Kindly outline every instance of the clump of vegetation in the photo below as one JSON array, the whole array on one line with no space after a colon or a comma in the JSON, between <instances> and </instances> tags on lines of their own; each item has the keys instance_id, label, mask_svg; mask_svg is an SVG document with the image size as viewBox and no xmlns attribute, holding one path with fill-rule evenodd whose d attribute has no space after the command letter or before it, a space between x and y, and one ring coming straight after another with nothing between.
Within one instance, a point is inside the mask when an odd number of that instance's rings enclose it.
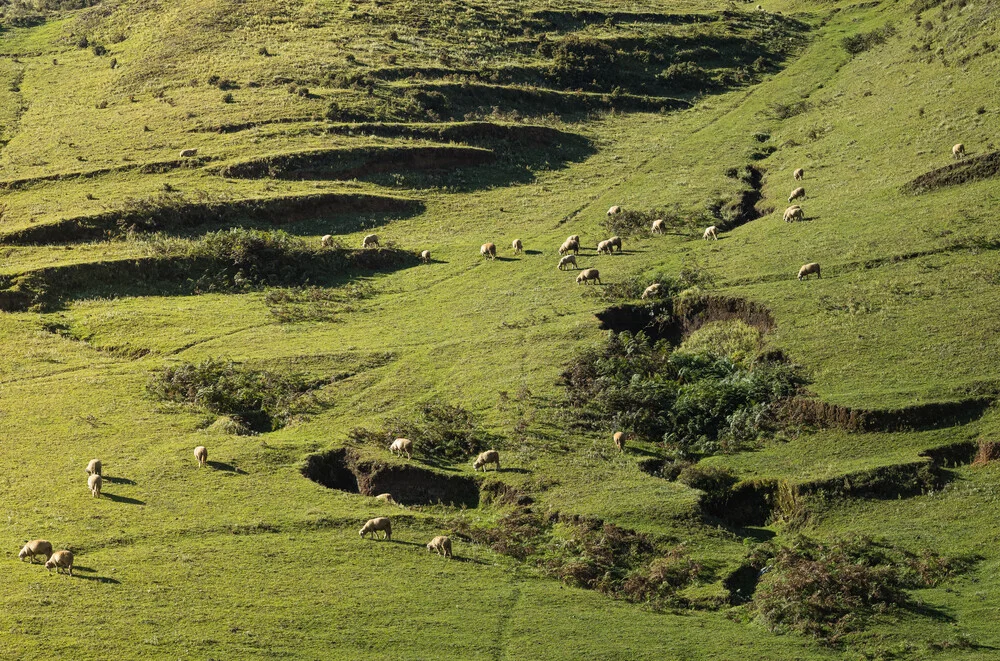
<instances>
[{"instance_id":1,"label":"clump of vegetation","mask_svg":"<svg viewBox=\"0 0 1000 661\"><path fill-rule=\"evenodd\" d=\"M711 78L706 70L694 62L681 62L672 64L659 74L659 78L670 88L689 91L702 91L711 85Z\"/></svg>"},{"instance_id":2,"label":"clump of vegetation","mask_svg":"<svg viewBox=\"0 0 1000 661\"><path fill-rule=\"evenodd\" d=\"M843 48L852 55L856 55L867 51L886 42L890 38L896 34L897 30L892 23L886 25L868 32L862 32L855 35L844 37L841 42Z\"/></svg>"},{"instance_id":3,"label":"clump of vegetation","mask_svg":"<svg viewBox=\"0 0 1000 661\"><path fill-rule=\"evenodd\" d=\"M619 73L616 63L615 53L612 48L602 41L588 37L582 37L572 34L551 45L547 41L545 46L550 46L552 61L549 68L550 75L561 86L575 88L589 88L595 83L601 84L616 80Z\"/></svg>"},{"instance_id":4,"label":"clump of vegetation","mask_svg":"<svg viewBox=\"0 0 1000 661\"><path fill-rule=\"evenodd\" d=\"M627 236L638 234L649 234L653 221L659 219L664 220L668 232L677 232L693 226L693 222L683 216L679 209L656 208L644 211L625 209L619 213L609 216L603 221L603 225L607 231L614 235Z\"/></svg>"},{"instance_id":5,"label":"clump of vegetation","mask_svg":"<svg viewBox=\"0 0 1000 661\"><path fill-rule=\"evenodd\" d=\"M804 100L800 100L792 103L776 103L772 104L770 109L772 114L776 119L783 120L806 112L809 108L808 102Z\"/></svg>"},{"instance_id":6,"label":"clump of vegetation","mask_svg":"<svg viewBox=\"0 0 1000 661\"><path fill-rule=\"evenodd\" d=\"M690 346L674 349L665 341L651 342L643 332L611 334L605 346L585 351L561 374L572 403L586 414L618 429L629 431L648 441L659 441L679 452L707 454L736 451L753 446L774 429L777 405L781 400L794 394L806 381L792 365L750 351L745 330L708 330L704 337L694 340Z\"/></svg>"},{"instance_id":7,"label":"clump of vegetation","mask_svg":"<svg viewBox=\"0 0 1000 661\"><path fill-rule=\"evenodd\" d=\"M436 400L421 403L414 413L391 420L379 431L356 427L348 433L349 439L355 442L385 448L396 438L408 438L414 441L414 454L428 461L458 461L466 459L490 448L498 447L498 438L488 433L481 428L475 415L463 407Z\"/></svg>"},{"instance_id":8,"label":"clump of vegetation","mask_svg":"<svg viewBox=\"0 0 1000 661\"><path fill-rule=\"evenodd\" d=\"M846 634L863 629L874 617L916 606L906 590L933 587L946 579L970 568L977 559L971 557L947 558L931 551L916 554L894 545L864 537L823 543L800 536L791 546L776 549L769 545L762 545L751 554L751 562L766 570L753 598L752 609L766 626L775 631L797 631L834 643Z\"/></svg>"},{"instance_id":9,"label":"clump of vegetation","mask_svg":"<svg viewBox=\"0 0 1000 661\"><path fill-rule=\"evenodd\" d=\"M311 401L307 394L322 386L325 382L308 380L300 375L288 375L268 370L254 369L232 361L210 358L202 362L170 366L153 374L147 385L147 392L162 400L192 404L217 414L228 416L234 421L234 429L245 427L257 432L269 432L283 427L292 416L309 409Z\"/></svg>"},{"instance_id":10,"label":"clump of vegetation","mask_svg":"<svg viewBox=\"0 0 1000 661\"><path fill-rule=\"evenodd\" d=\"M269 311L275 318L284 323L291 323L307 321L336 321L339 315L355 311L354 302L374 297L378 292L378 288L370 282L353 282L337 288L327 288L314 286L298 287L283 289L270 289L264 297Z\"/></svg>"}]
</instances>

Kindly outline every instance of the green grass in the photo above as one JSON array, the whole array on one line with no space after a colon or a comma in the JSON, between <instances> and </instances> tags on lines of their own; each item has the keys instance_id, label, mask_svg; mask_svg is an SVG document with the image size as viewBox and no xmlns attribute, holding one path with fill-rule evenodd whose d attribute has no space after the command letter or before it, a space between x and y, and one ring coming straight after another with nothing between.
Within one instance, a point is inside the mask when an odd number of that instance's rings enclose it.
<instances>
[{"instance_id":1,"label":"green grass","mask_svg":"<svg viewBox=\"0 0 1000 661\"><path fill-rule=\"evenodd\" d=\"M460 521L490 527L510 506L397 508L313 483L300 474L306 455L344 445L353 427L377 428L431 398L464 406L499 440L504 469L496 478L531 495L535 511L592 516L681 545L705 570L682 593L698 605L727 594L722 582L758 540L786 543L798 532L790 523L734 528L700 515L698 491L639 471L638 461L666 453L658 444L638 444L619 456L606 428L579 426L557 377L576 353L605 339L593 314L610 305L555 266L566 235L582 234L581 267L598 267L605 282L697 269L708 293L747 298L770 309L776 328L764 338L810 376L809 391L826 402L861 409L891 409L998 392L996 181L990 179L911 196L901 188L916 176L952 162L951 145L962 141L972 156L992 151L1000 120L995 52L1000 15L985 3L934 7L915 20L909 3L765 1L766 15L721 15L730 6L714 1L602 3L505 0L499 3L290 3L272 0L148 4L130 1L50 14L42 26L0 30L0 235L118 211L173 191L185 200L219 203L330 192L417 199L414 213L328 212L275 225L315 246L327 232L356 247L371 230L410 253L431 249L433 263L387 272L352 273L329 284L334 316L285 322L269 308L268 293L128 296L129 287L72 297L58 310L0 314L0 462L8 581L0 601L0 656L7 658L312 658L655 659L809 658L987 659L999 644L991 605L1000 593L992 520L1000 477L993 466L957 467L942 491L895 500L829 498L814 505L801 531L821 539L871 533L913 550L982 555L972 572L916 594L929 613L886 617L833 650L801 635L775 635L730 606L661 611L564 585L529 566L454 536L458 559L448 563L422 546ZM779 479L798 485L916 461L925 449L997 436L998 414L993 410L961 426L891 433L789 428L758 450L704 459L745 479ZM315 393L313 405L279 431L255 436L225 435L207 411L152 399L145 385L164 366L222 358L332 382ZM218 175L219 168L273 155L345 157L441 146L495 150L494 164L426 171L394 167L355 179L234 179ZM0 276L148 256L178 261L208 232L231 224L266 225L268 220L224 217L163 235L0 246ZM565 88L549 76L540 38L594 38L621 51L621 95L683 98L691 109L627 113L601 81ZM595 256L608 206L676 210L690 229L663 236L626 236L624 255ZM704 242L701 226L744 185L725 174L750 163L764 170L760 218ZM34 537L76 550L80 577L58 576L14 560L18 547ZM729 86L704 94L658 87L651 73L693 57ZM436 88L452 95L449 115L398 116L407 91ZM775 46L774 25L791 31L766 69L740 74L740 43ZM805 223L781 222L796 167L806 168ZM841 40L891 23L899 34L852 58ZM361 542L356 530L375 514L393 516L394 543ZM83 469L96 456L106 468L105 498L90 498ZM333 100L374 122L354 129L324 118ZM140 166L177 161L179 150L193 146L206 161L158 170ZM540 144L526 132L532 124L564 132L553 144ZM798 267L813 260L823 264L823 279L798 282ZM352 301L342 283L371 283L375 295ZM198 470L191 450L206 444L215 467ZM102 57L75 45L83 34L110 51ZM431 470L472 476L471 459ZM231 104L209 76L236 81ZM495 241L502 260L484 261L477 248ZM634 51L650 47L655 67L639 68ZM366 453L389 466L403 463L381 448ZM597 103L589 112L568 112L557 103ZM276 78L310 88L302 97ZM513 256L512 239L521 238L527 252Z\"/></svg>"}]
</instances>

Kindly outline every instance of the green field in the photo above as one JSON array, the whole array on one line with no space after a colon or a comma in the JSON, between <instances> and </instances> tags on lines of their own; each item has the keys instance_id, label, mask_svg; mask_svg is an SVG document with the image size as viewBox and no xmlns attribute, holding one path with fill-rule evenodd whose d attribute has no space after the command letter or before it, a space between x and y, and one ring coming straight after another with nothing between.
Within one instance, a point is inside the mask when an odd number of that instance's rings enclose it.
<instances>
[{"instance_id":1,"label":"green field","mask_svg":"<svg viewBox=\"0 0 1000 661\"><path fill-rule=\"evenodd\" d=\"M956 0L764 0L760 3L562 0L313 2L204 0L4 3L0 0L0 441L1 546L8 579L0 597L0 658L241 659L993 659L998 653L997 466L972 457L1000 439L1000 273L999 60L1000 12L988 2ZM770 399L751 441L733 443L737 421L717 438L686 444L643 433L638 421L575 406L564 373L619 330L660 325L676 360L702 325L734 317L762 330L752 365L781 364L801 378L798 419ZM801 535L825 544L869 535L933 579L904 585L895 604L820 632L768 620L762 595L784 577L778 548L802 546ZM31 539L45 539L77 556L73 578L17 559L17 551ZM577 270L557 270L561 242L580 234L579 268L599 268L602 285L576 285ZM166 398L165 376L208 366L230 366L229 376L181 383ZM357 530L375 515L392 517L392 542L360 540ZM96 456L105 464L102 498L90 497L83 468ZM493 446L502 455L500 472L474 473L474 453ZM804 222L782 222L790 191L802 185ZM390 455L388 441L405 432L417 447L412 460ZM637 295L656 279L677 298L653 304ZM423 548L440 533L455 542L450 561ZM598 254L594 247L619 230L622 253ZM611 440L619 427L636 433L621 454ZM809 261L822 264L822 279L795 277ZM696 482L700 475L724 475L718 488ZM498 246L495 262L479 255L486 241ZM669 220L664 235L648 231L657 216ZM192 450L209 449L209 465L199 468ZM908 183L929 172L930 185L915 192ZM369 233L378 233L381 248L361 249ZM701 240L708 225L719 226L719 241ZM373 499L387 490L402 507Z\"/></svg>"}]
</instances>

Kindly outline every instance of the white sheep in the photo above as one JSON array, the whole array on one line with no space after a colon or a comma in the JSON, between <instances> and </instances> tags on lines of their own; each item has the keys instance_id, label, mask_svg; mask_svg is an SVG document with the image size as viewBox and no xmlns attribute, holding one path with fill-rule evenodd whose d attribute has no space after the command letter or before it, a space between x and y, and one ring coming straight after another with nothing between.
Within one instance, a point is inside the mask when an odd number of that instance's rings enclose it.
<instances>
[{"instance_id":1,"label":"white sheep","mask_svg":"<svg viewBox=\"0 0 1000 661\"><path fill-rule=\"evenodd\" d=\"M621 213L622 209L621 206L616 205L611 207L610 207L607 213L608 216L612 216Z\"/></svg>"},{"instance_id":2,"label":"white sheep","mask_svg":"<svg viewBox=\"0 0 1000 661\"><path fill-rule=\"evenodd\" d=\"M563 270L563 267L571 264L575 267L577 267L576 255L565 255L559 260L558 267L559 270Z\"/></svg>"},{"instance_id":3,"label":"white sheep","mask_svg":"<svg viewBox=\"0 0 1000 661\"><path fill-rule=\"evenodd\" d=\"M965 149L964 144L960 143L954 145L952 150L953 156L957 159L961 158L965 156Z\"/></svg>"},{"instance_id":4,"label":"white sheep","mask_svg":"<svg viewBox=\"0 0 1000 661\"><path fill-rule=\"evenodd\" d=\"M797 180L802 180L804 177L804 170L803 168L799 168L794 170L793 175L794 180L799 181Z\"/></svg>"},{"instance_id":5,"label":"white sheep","mask_svg":"<svg viewBox=\"0 0 1000 661\"><path fill-rule=\"evenodd\" d=\"M88 486L94 498L100 498L103 480L101 474L92 474L88 479Z\"/></svg>"},{"instance_id":6,"label":"white sheep","mask_svg":"<svg viewBox=\"0 0 1000 661\"><path fill-rule=\"evenodd\" d=\"M194 455L200 466L206 465L208 457L208 452L206 446L199 446L194 449Z\"/></svg>"},{"instance_id":7,"label":"white sheep","mask_svg":"<svg viewBox=\"0 0 1000 661\"><path fill-rule=\"evenodd\" d=\"M561 246L558 251L561 256L569 252L573 252L574 254L578 254L580 249L578 240L573 240L567 239Z\"/></svg>"},{"instance_id":8,"label":"white sheep","mask_svg":"<svg viewBox=\"0 0 1000 661\"><path fill-rule=\"evenodd\" d=\"M495 464L495 470L500 470L500 464L499 453L495 450L488 450L479 454L473 462L474 471L478 471L479 468L483 468L484 474L486 471L485 465L489 464Z\"/></svg>"},{"instance_id":9,"label":"white sheep","mask_svg":"<svg viewBox=\"0 0 1000 661\"><path fill-rule=\"evenodd\" d=\"M494 243L490 242L482 245L480 251L482 256L490 259L495 261L496 255L496 247Z\"/></svg>"},{"instance_id":10,"label":"white sheep","mask_svg":"<svg viewBox=\"0 0 1000 661\"><path fill-rule=\"evenodd\" d=\"M377 531L382 531L386 540L391 541L391 523L389 517L379 517L368 520L360 530L360 536L363 540L366 534L371 534L372 539L378 539Z\"/></svg>"},{"instance_id":11,"label":"white sheep","mask_svg":"<svg viewBox=\"0 0 1000 661\"><path fill-rule=\"evenodd\" d=\"M523 245L521 239L516 239L512 242L512 246L514 254L520 254L523 250Z\"/></svg>"},{"instance_id":12,"label":"white sheep","mask_svg":"<svg viewBox=\"0 0 1000 661\"><path fill-rule=\"evenodd\" d=\"M433 538L426 546L429 551L433 551L448 558L452 557L452 544L449 537L441 535Z\"/></svg>"},{"instance_id":13,"label":"white sheep","mask_svg":"<svg viewBox=\"0 0 1000 661\"><path fill-rule=\"evenodd\" d=\"M819 279L821 277L821 271L819 263L808 263L801 267L798 273L798 280L807 279L808 275L815 273Z\"/></svg>"},{"instance_id":14,"label":"white sheep","mask_svg":"<svg viewBox=\"0 0 1000 661\"><path fill-rule=\"evenodd\" d=\"M98 459L92 459L88 464L85 470L88 475L102 475L102 462Z\"/></svg>"},{"instance_id":15,"label":"white sheep","mask_svg":"<svg viewBox=\"0 0 1000 661\"><path fill-rule=\"evenodd\" d=\"M331 245L333 239L333 235L328 234L321 237L321 247L327 247Z\"/></svg>"},{"instance_id":16,"label":"white sheep","mask_svg":"<svg viewBox=\"0 0 1000 661\"><path fill-rule=\"evenodd\" d=\"M27 542L19 553L19 559L23 561L27 557L30 563L34 564L34 557L37 555L44 555L47 562L53 553L52 544L45 540L35 540Z\"/></svg>"},{"instance_id":17,"label":"white sheep","mask_svg":"<svg viewBox=\"0 0 1000 661\"><path fill-rule=\"evenodd\" d=\"M405 453L408 459L412 458L412 441L404 438L396 438L389 447L391 453L401 456Z\"/></svg>"},{"instance_id":18,"label":"white sheep","mask_svg":"<svg viewBox=\"0 0 1000 661\"><path fill-rule=\"evenodd\" d=\"M601 284L599 272L597 269L589 268L581 271L576 280L577 284L585 283L590 281L594 281L598 284Z\"/></svg>"},{"instance_id":19,"label":"white sheep","mask_svg":"<svg viewBox=\"0 0 1000 661\"><path fill-rule=\"evenodd\" d=\"M600 254L605 253L610 254L613 252L613 248L608 240L605 240L598 243L597 248L597 253Z\"/></svg>"},{"instance_id":20,"label":"white sheep","mask_svg":"<svg viewBox=\"0 0 1000 661\"><path fill-rule=\"evenodd\" d=\"M661 283L653 283L645 289L641 296L642 299L652 298L660 295L661 291Z\"/></svg>"},{"instance_id":21,"label":"white sheep","mask_svg":"<svg viewBox=\"0 0 1000 661\"><path fill-rule=\"evenodd\" d=\"M74 556L72 552L68 550L60 550L53 553L44 565L46 569L50 570L56 568L58 574L61 569L67 569L70 576L72 576L72 568L74 560Z\"/></svg>"},{"instance_id":22,"label":"white sheep","mask_svg":"<svg viewBox=\"0 0 1000 661\"><path fill-rule=\"evenodd\" d=\"M377 234L369 234L364 237L363 241L362 248L376 247L380 247L379 238Z\"/></svg>"},{"instance_id":23,"label":"white sheep","mask_svg":"<svg viewBox=\"0 0 1000 661\"><path fill-rule=\"evenodd\" d=\"M795 205L786 209L783 216L785 222L801 221L804 220L804 213L801 206Z\"/></svg>"},{"instance_id":24,"label":"white sheep","mask_svg":"<svg viewBox=\"0 0 1000 661\"><path fill-rule=\"evenodd\" d=\"M613 440L615 445L620 452L624 452L625 448L625 445L627 438L626 432L618 431L613 434Z\"/></svg>"},{"instance_id":25,"label":"white sheep","mask_svg":"<svg viewBox=\"0 0 1000 661\"><path fill-rule=\"evenodd\" d=\"M431 261L431 254L429 250L423 250L420 255L421 262L426 264Z\"/></svg>"},{"instance_id":26,"label":"white sheep","mask_svg":"<svg viewBox=\"0 0 1000 661\"><path fill-rule=\"evenodd\" d=\"M383 493L375 496L376 499L384 502L391 505L399 505L393 498L390 493Z\"/></svg>"},{"instance_id":27,"label":"white sheep","mask_svg":"<svg viewBox=\"0 0 1000 661\"><path fill-rule=\"evenodd\" d=\"M609 244L612 248L612 253L614 247L617 247L619 252L622 252L622 239L618 236L614 236L607 240Z\"/></svg>"},{"instance_id":28,"label":"white sheep","mask_svg":"<svg viewBox=\"0 0 1000 661\"><path fill-rule=\"evenodd\" d=\"M713 225L706 228L703 234L703 239L707 240L711 238L711 239L718 240L717 233L717 226Z\"/></svg>"},{"instance_id":29,"label":"white sheep","mask_svg":"<svg viewBox=\"0 0 1000 661\"><path fill-rule=\"evenodd\" d=\"M798 187L792 191L788 199L789 203L796 199L801 198L805 198L806 195L804 187Z\"/></svg>"},{"instance_id":30,"label":"white sheep","mask_svg":"<svg viewBox=\"0 0 1000 661\"><path fill-rule=\"evenodd\" d=\"M188 148L184 149L180 152L180 157L183 158L195 157L198 153L198 148Z\"/></svg>"},{"instance_id":31,"label":"white sheep","mask_svg":"<svg viewBox=\"0 0 1000 661\"><path fill-rule=\"evenodd\" d=\"M664 219L657 219L652 222L651 233L654 234L661 234L665 233L666 223Z\"/></svg>"},{"instance_id":32,"label":"white sheep","mask_svg":"<svg viewBox=\"0 0 1000 661\"><path fill-rule=\"evenodd\" d=\"M567 241L570 242L574 242L579 243L580 241L580 235L571 235L567 237Z\"/></svg>"}]
</instances>

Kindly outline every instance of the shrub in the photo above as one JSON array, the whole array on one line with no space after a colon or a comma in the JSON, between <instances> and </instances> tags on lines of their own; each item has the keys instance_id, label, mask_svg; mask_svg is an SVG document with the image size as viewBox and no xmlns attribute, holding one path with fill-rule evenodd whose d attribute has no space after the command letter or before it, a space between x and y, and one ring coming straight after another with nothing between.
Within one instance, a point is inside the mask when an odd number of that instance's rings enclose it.
<instances>
[{"instance_id":1,"label":"shrub","mask_svg":"<svg viewBox=\"0 0 1000 661\"><path fill-rule=\"evenodd\" d=\"M657 76L665 85L681 90L701 90L706 88L710 85L711 79L707 72L694 62L679 62L671 65Z\"/></svg>"},{"instance_id":2,"label":"shrub","mask_svg":"<svg viewBox=\"0 0 1000 661\"><path fill-rule=\"evenodd\" d=\"M227 104L234 103L235 99L233 94L228 92L222 96L222 102Z\"/></svg>"},{"instance_id":3,"label":"shrub","mask_svg":"<svg viewBox=\"0 0 1000 661\"><path fill-rule=\"evenodd\" d=\"M210 358L198 364L188 363L177 366L169 366L153 374L147 385L148 392L159 399L196 405L217 414L230 416L235 422L234 429L244 426L259 432L273 431L283 426L293 414L303 409L305 394L321 386L323 382L311 382L298 375L285 375L271 371L253 369L231 361Z\"/></svg>"},{"instance_id":4,"label":"shrub","mask_svg":"<svg viewBox=\"0 0 1000 661\"><path fill-rule=\"evenodd\" d=\"M583 88L592 87L595 82L599 85L613 84L617 80L619 72L616 63L615 54L611 47L599 40L588 37L582 37L572 34L551 45L547 43L542 45L551 47L550 53L553 60L549 66L549 73L559 86L575 88Z\"/></svg>"},{"instance_id":5,"label":"shrub","mask_svg":"<svg viewBox=\"0 0 1000 661\"><path fill-rule=\"evenodd\" d=\"M92 51L95 56L102 56L106 54L107 50L103 45L97 44L93 44Z\"/></svg>"},{"instance_id":6,"label":"shrub","mask_svg":"<svg viewBox=\"0 0 1000 661\"><path fill-rule=\"evenodd\" d=\"M691 222L683 217L678 209L655 208L647 211L640 211L629 209L625 209L619 213L611 216L606 216L602 224L608 232L615 235L628 236L638 234L649 234L653 221L659 219L664 219L667 231L675 231L682 230L691 226Z\"/></svg>"},{"instance_id":7,"label":"shrub","mask_svg":"<svg viewBox=\"0 0 1000 661\"><path fill-rule=\"evenodd\" d=\"M804 100L791 103L775 103L771 105L771 112L776 119L783 120L806 112L809 108L809 104Z\"/></svg>"},{"instance_id":8,"label":"shrub","mask_svg":"<svg viewBox=\"0 0 1000 661\"><path fill-rule=\"evenodd\" d=\"M864 52L884 43L898 32L892 23L868 32L864 32L843 38L841 42L842 47L851 55L856 55Z\"/></svg>"}]
</instances>

